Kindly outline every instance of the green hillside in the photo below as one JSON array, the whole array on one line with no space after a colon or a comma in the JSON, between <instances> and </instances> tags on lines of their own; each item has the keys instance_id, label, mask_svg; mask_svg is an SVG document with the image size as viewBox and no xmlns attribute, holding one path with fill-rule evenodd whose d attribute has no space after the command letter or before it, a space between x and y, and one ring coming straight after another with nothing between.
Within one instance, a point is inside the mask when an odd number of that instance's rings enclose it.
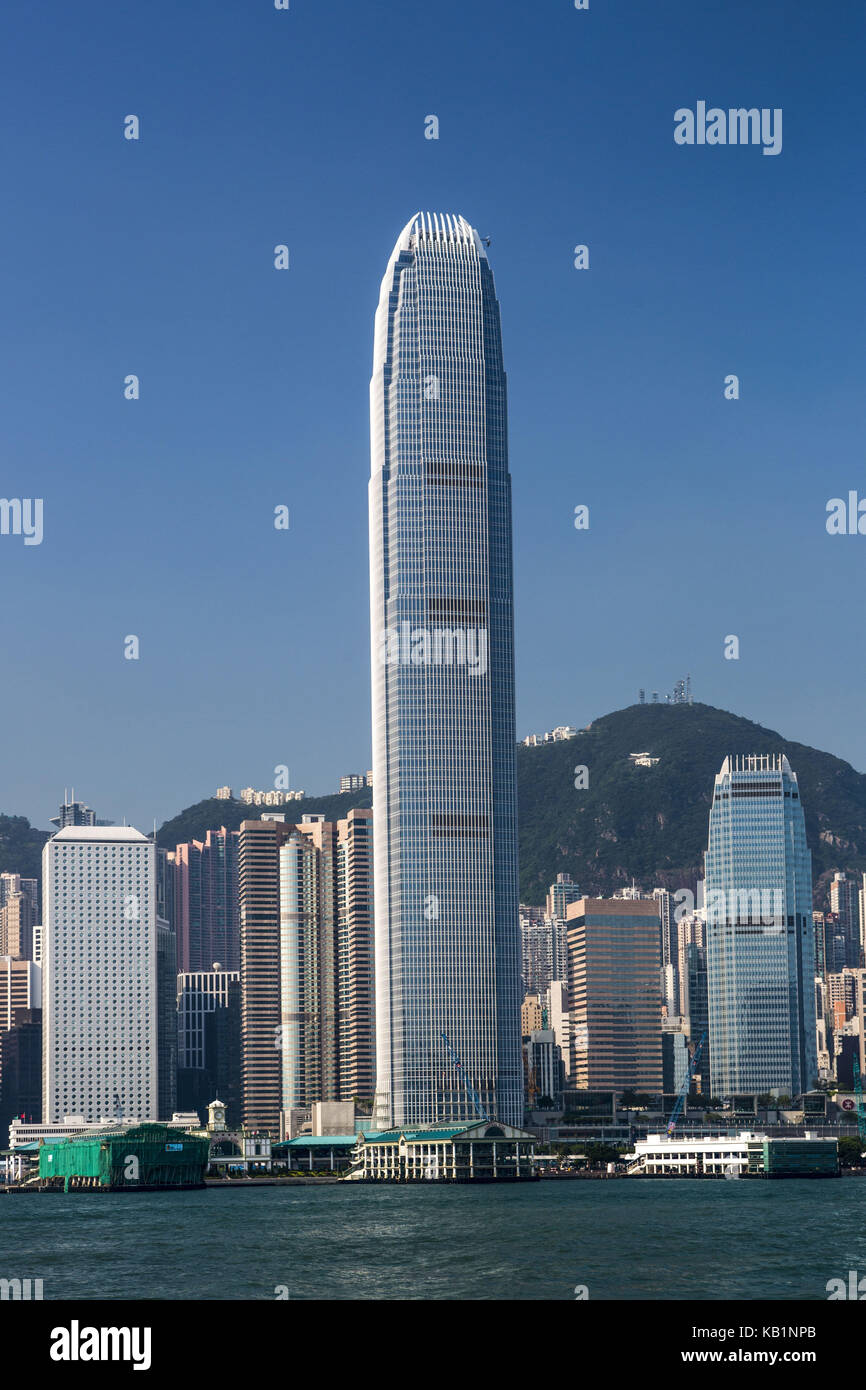
<instances>
[{"instance_id":1,"label":"green hillside","mask_svg":"<svg viewBox=\"0 0 866 1390\"><path fill-rule=\"evenodd\" d=\"M519 747L517 755L522 902L539 903L558 872L570 872L586 893L605 896L634 880L647 891L656 885L693 888L701 870L714 777L727 754L785 752L799 778L813 863L816 903L823 904L828 880L836 870L866 871L866 777L838 758L791 741L742 717L702 704L684 705L635 705L598 719L571 741L534 748ZM223 825L235 830L244 818L262 814L237 802L208 800L192 806L162 826L157 840L166 849ZM307 799L284 808L288 816L322 812L331 820L345 815L352 806L371 806L371 790ZM652 768L632 766L628 754L645 751L660 761ZM589 768L589 788L576 791L574 769L579 764Z\"/></svg>"},{"instance_id":2,"label":"green hillside","mask_svg":"<svg viewBox=\"0 0 866 1390\"><path fill-rule=\"evenodd\" d=\"M303 814L324 814L328 820L336 820L346 816L349 810L355 807L368 808L372 805L372 789L365 787L357 792L305 798L282 807L273 808L248 806L236 800L208 799L189 807L161 826L157 835L157 843L163 848L173 850L177 844L203 838L208 829L217 829L223 826L230 830L237 830L244 819L256 819L269 810L285 813L288 819L300 820Z\"/></svg>"},{"instance_id":3,"label":"green hillside","mask_svg":"<svg viewBox=\"0 0 866 1390\"><path fill-rule=\"evenodd\" d=\"M838 758L789 740L748 720L706 705L649 705L635 705L594 721L588 729L566 743L518 749L521 885L521 900L539 903L556 872L570 872L585 892L605 896L635 878L639 886L693 887L702 869L713 780L727 754L786 753L800 783L817 902L823 902L826 882L835 870L866 871L866 777ZM660 762L652 768L632 766L628 754L645 751ZM574 790L574 768L585 764L589 771L589 789Z\"/></svg>"},{"instance_id":4,"label":"green hillside","mask_svg":"<svg viewBox=\"0 0 866 1390\"><path fill-rule=\"evenodd\" d=\"M0 815L0 872L19 873L22 877L35 878L41 882L41 862L42 848L50 832L39 830L31 826L27 817Z\"/></svg>"}]
</instances>

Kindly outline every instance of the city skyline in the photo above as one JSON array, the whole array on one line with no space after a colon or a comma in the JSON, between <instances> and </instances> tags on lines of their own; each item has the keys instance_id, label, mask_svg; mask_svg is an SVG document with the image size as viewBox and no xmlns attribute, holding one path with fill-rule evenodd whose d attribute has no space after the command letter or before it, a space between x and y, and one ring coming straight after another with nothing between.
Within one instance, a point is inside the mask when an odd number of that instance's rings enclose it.
<instances>
[{"instance_id":1,"label":"city skyline","mask_svg":"<svg viewBox=\"0 0 866 1390\"><path fill-rule=\"evenodd\" d=\"M857 1224L866 1157L866 652L858 636L866 550L862 128L866 5L785 1L440 0L436 7L335 0L150 0L144 7L94 0L86 7L13 4L5 18L3 283L0 603L0 1198L13 1197L0 1302L31 1303L26 1319L52 1364L93 1361L155 1372L199 1360L195 1304L259 1303L251 1347L266 1375L285 1364L285 1317L311 1303L587 1303L601 1332L643 1305L660 1366L831 1364L843 1343L823 1301L866 1301L866 1247Z\"/></svg>"}]
</instances>

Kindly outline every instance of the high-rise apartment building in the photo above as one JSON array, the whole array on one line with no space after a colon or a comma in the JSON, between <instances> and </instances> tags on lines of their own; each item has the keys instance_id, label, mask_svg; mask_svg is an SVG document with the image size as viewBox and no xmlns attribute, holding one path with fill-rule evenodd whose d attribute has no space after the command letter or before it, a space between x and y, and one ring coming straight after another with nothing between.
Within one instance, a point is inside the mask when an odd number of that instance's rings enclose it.
<instances>
[{"instance_id":1,"label":"high-rise apartment building","mask_svg":"<svg viewBox=\"0 0 866 1390\"><path fill-rule=\"evenodd\" d=\"M831 1008L836 1005L841 1005L844 1011L844 1021L850 1020L857 1012L857 1005L860 971L846 966L841 972L828 974L826 982L826 998L828 1007Z\"/></svg>"},{"instance_id":2,"label":"high-rise apartment building","mask_svg":"<svg viewBox=\"0 0 866 1390\"><path fill-rule=\"evenodd\" d=\"M817 1076L814 988L815 965L811 865L797 778L784 755L728 756L715 780L705 860L711 1090L717 1096L778 1090L795 1097L814 1086Z\"/></svg>"},{"instance_id":3,"label":"high-rise apartment building","mask_svg":"<svg viewBox=\"0 0 866 1390\"><path fill-rule=\"evenodd\" d=\"M38 881L34 878L26 878L16 873L4 872L0 874L0 908L4 907L10 894L24 893L30 898L33 904L34 910L38 910Z\"/></svg>"},{"instance_id":4,"label":"high-rise apartment building","mask_svg":"<svg viewBox=\"0 0 866 1390\"><path fill-rule=\"evenodd\" d=\"M355 808L343 821L327 822L321 815L308 815L299 823L244 821L240 830L241 1004L243 1113L245 1124L278 1132L280 1112L322 1101L372 1098L374 1022L372 917L372 811Z\"/></svg>"},{"instance_id":5,"label":"high-rise apartment building","mask_svg":"<svg viewBox=\"0 0 866 1390\"><path fill-rule=\"evenodd\" d=\"M38 898L36 880L22 879L19 875L9 873L0 876L0 956L8 955L20 959L33 959L33 930L38 920Z\"/></svg>"},{"instance_id":6,"label":"high-rise apartment building","mask_svg":"<svg viewBox=\"0 0 866 1390\"><path fill-rule=\"evenodd\" d=\"M376 316L371 401L370 537L377 1032L377 1122L388 1126L451 1124L476 1118L470 1087L490 1114L519 1126L523 1111L518 921L511 514L504 373L498 303L484 242L461 216L418 214L404 227L387 266Z\"/></svg>"},{"instance_id":7,"label":"high-rise apartment building","mask_svg":"<svg viewBox=\"0 0 866 1390\"><path fill-rule=\"evenodd\" d=\"M857 880L849 877L843 872L836 872L830 886L830 908L837 918L839 932L845 937L845 965L851 968L859 968L861 964L860 897L860 886Z\"/></svg>"},{"instance_id":8,"label":"high-rise apartment building","mask_svg":"<svg viewBox=\"0 0 866 1390\"><path fill-rule=\"evenodd\" d=\"M816 976L825 981L828 972L827 967L826 933L827 929L825 912L813 911L812 916L813 920L815 947L815 960Z\"/></svg>"},{"instance_id":9,"label":"high-rise apartment building","mask_svg":"<svg viewBox=\"0 0 866 1390\"><path fill-rule=\"evenodd\" d=\"M72 795L60 806L58 816L51 818L51 823L62 830L68 827L92 827L109 825L110 822L97 819L94 811L83 803L74 799L74 789Z\"/></svg>"},{"instance_id":10,"label":"high-rise apartment building","mask_svg":"<svg viewBox=\"0 0 866 1390\"><path fill-rule=\"evenodd\" d=\"M43 851L43 1026L44 1032L43 1121L58 1122L67 1114L80 1114L90 1121L120 1113L144 1120L158 1118L156 850L154 843L132 827L69 826L48 840Z\"/></svg>"},{"instance_id":11,"label":"high-rise apartment building","mask_svg":"<svg viewBox=\"0 0 866 1390\"><path fill-rule=\"evenodd\" d=\"M661 985L663 1008L667 1017L678 1017L680 992L679 977L679 963L677 923L673 904L673 896L669 890L661 888L653 890L652 897L658 902L661 957Z\"/></svg>"},{"instance_id":12,"label":"high-rise apartment building","mask_svg":"<svg viewBox=\"0 0 866 1390\"><path fill-rule=\"evenodd\" d=\"M243 1122L247 1127L279 1133L279 1118L282 1107L281 1039L280 912L280 872L278 851L284 826L278 821L244 821L240 828L238 863L240 908L241 980L241 1079Z\"/></svg>"},{"instance_id":13,"label":"high-rise apartment building","mask_svg":"<svg viewBox=\"0 0 866 1390\"><path fill-rule=\"evenodd\" d=\"M567 971L566 930L564 921L543 916L541 910L520 905L519 920L521 951L521 981L523 994L544 994L554 979L564 979Z\"/></svg>"},{"instance_id":14,"label":"high-rise apartment building","mask_svg":"<svg viewBox=\"0 0 866 1390\"><path fill-rule=\"evenodd\" d=\"M567 908L571 903L579 900L581 896L579 885L573 881L571 875L567 873L560 873L553 884L549 887L546 899L545 914L548 918L565 921L567 916Z\"/></svg>"},{"instance_id":15,"label":"high-rise apartment building","mask_svg":"<svg viewBox=\"0 0 866 1390\"><path fill-rule=\"evenodd\" d=\"M662 1088L662 1064L659 915L655 900L627 898L595 899L584 898L568 907L569 989L571 1020L571 1084L578 1089L659 1092Z\"/></svg>"},{"instance_id":16,"label":"high-rise apartment building","mask_svg":"<svg viewBox=\"0 0 866 1390\"><path fill-rule=\"evenodd\" d=\"M684 913L675 923L677 942L676 948L678 992L677 997L677 1007L673 1012L678 1015L688 1017L690 1013L688 990L688 962L687 953L690 946L706 947L706 924L702 913Z\"/></svg>"},{"instance_id":17,"label":"high-rise apartment building","mask_svg":"<svg viewBox=\"0 0 866 1390\"><path fill-rule=\"evenodd\" d=\"M372 771L362 774L351 774L340 777L339 791L341 794L361 790L372 786Z\"/></svg>"},{"instance_id":18,"label":"high-rise apartment building","mask_svg":"<svg viewBox=\"0 0 866 1390\"><path fill-rule=\"evenodd\" d=\"M230 971L240 968L240 938L238 864L238 831L222 829L206 831L205 839L177 845L174 855L174 925L177 938L178 969L181 974L213 970L215 963Z\"/></svg>"},{"instance_id":19,"label":"high-rise apartment building","mask_svg":"<svg viewBox=\"0 0 866 1390\"><path fill-rule=\"evenodd\" d=\"M337 824L337 950L336 963L337 985L337 1017L338 1099L345 1101L356 1099L372 1102L375 1088L375 962L374 939L373 830L372 811L355 810Z\"/></svg>"}]
</instances>

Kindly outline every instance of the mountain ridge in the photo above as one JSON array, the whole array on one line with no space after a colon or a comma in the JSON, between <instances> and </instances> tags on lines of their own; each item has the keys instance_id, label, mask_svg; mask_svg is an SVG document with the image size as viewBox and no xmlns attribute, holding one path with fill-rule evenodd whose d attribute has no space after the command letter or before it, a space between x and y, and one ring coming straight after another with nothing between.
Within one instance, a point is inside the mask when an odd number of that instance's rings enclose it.
<instances>
[{"instance_id":1,"label":"mountain ridge","mask_svg":"<svg viewBox=\"0 0 866 1390\"><path fill-rule=\"evenodd\" d=\"M866 872L866 776L838 757L793 740L743 717L705 704L684 705L632 705L597 718L570 740L517 750L517 764L521 902L540 904L557 873L568 871L587 895L605 896L635 881L647 892L656 886L694 889L702 868L714 778L728 754L785 753L798 777L812 859L815 903L822 906L833 871ZM222 826L236 830L243 819L258 817L266 809L208 797L165 821L157 833L157 843L167 850ZM35 829L24 816L0 816L0 870L40 877L42 844L51 832ZM314 813L338 820L354 807L371 807L373 791L366 787L355 792L309 797L281 808L289 818ZM645 752L660 761L652 767L635 767L628 754ZM575 769L586 766L589 786L577 790Z\"/></svg>"},{"instance_id":2,"label":"mountain ridge","mask_svg":"<svg viewBox=\"0 0 866 1390\"><path fill-rule=\"evenodd\" d=\"M595 719L569 741L517 749L521 902L540 904L557 873L568 871L587 894L607 895L635 880L648 892L655 886L695 889L702 867L714 778L728 754L785 753L798 776L812 857L815 899L822 902L833 871L866 872L866 777L840 758L785 737L744 717L707 705L632 705ZM166 849L224 823L230 830L261 811L235 802L208 800L187 808L160 828L157 841ZM281 809L289 816L318 813L337 819L354 806L371 806L371 788L356 792L308 798ZM628 756L642 751L660 759L654 767L635 767ZM583 791L575 788L575 767L587 766L589 785Z\"/></svg>"}]
</instances>

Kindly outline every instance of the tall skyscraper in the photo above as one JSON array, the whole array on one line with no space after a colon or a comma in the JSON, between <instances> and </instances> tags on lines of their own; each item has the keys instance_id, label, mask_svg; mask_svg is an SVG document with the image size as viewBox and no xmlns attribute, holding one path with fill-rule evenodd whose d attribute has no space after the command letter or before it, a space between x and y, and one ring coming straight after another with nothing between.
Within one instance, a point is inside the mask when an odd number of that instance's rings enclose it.
<instances>
[{"instance_id":1,"label":"tall skyscraper","mask_svg":"<svg viewBox=\"0 0 866 1390\"><path fill-rule=\"evenodd\" d=\"M241 823L239 845L240 933L241 943L241 1080L243 1121L246 1127L279 1133L281 1102L281 1073L279 1043L281 1036L279 851L281 824L275 821L252 820Z\"/></svg>"},{"instance_id":2,"label":"tall skyscraper","mask_svg":"<svg viewBox=\"0 0 866 1390\"><path fill-rule=\"evenodd\" d=\"M688 1021L688 1038L692 1057L696 1055L698 1045L703 1041L700 1057L693 1078L696 1090L700 1093L707 1092L710 1073L711 1045L709 1035L708 1010L707 955L706 947L690 940L685 943L682 954L681 993L683 1016Z\"/></svg>"},{"instance_id":3,"label":"tall skyscraper","mask_svg":"<svg viewBox=\"0 0 866 1390\"><path fill-rule=\"evenodd\" d=\"M381 1125L433 1125L477 1118L468 1087L476 1090L488 1114L519 1125L523 1114L518 921L511 513L504 372L497 297L483 241L463 217L418 213L403 229L387 266L376 316L371 401L370 531L377 1030L377 1122Z\"/></svg>"},{"instance_id":4,"label":"tall skyscraper","mask_svg":"<svg viewBox=\"0 0 866 1390\"><path fill-rule=\"evenodd\" d=\"M815 965L811 864L797 779L785 755L728 756L716 777L705 860L707 936L708 1005L711 1058L711 1090L718 1096L779 1090L793 1097L814 1086L817 1077L814 981Z\"/></svg>"},{"instance_id":5,"label":"tall skyscraper","mask_svg":"<svg viewBox=\"0 0 866 1390\"><path fill-rule=\"evenodd\" d=\"M667 1017L679 1017L679 1002L680 994L677 922L675 914L673 896L669 890L662 888L653 889L652 897L658 902L660 930L661 954L661 987L663 1007Z\"/></svg>"},{"instance_id":6,"label":"tall skyscraper","mask_svg":"<svg viewBox=\"0 0 866 1390\"><path fill-rule=\"evenodd\" d=\"M157 1117L168 1121L177 1108L178 1040L176 1011L177 1003L177 970L176 937L168 922L158 915L156 919L157 945Z\"/></svg>"},{"instance_id":7,"label":"tall skyscraper","mask_svg":"<svg viewBox=\"0 0 866 1390\"><path fill-rule=\"evenodd\" d=\"M132 827L69 826L48 840L43 851L44 920L42 958L43 980L43 1121L58 1122L67 1114L79 1114L92 1121L119 1113L145 1120L158 1119L156 845Z\"/></svg>"},{"instance_id":8,"label":"tall skyscraper","mask_svg":"<svg viewBox=\"0 0 866 1390\"><path fill-rule=\"evenodd\" d=\"M224 969L237 970L240 964L240 938L238 872L238 832L223 828L206 832L205 839L177 845L174 857L174 925L177 937L178 969L179 973L191 973L211 970L217 961Z\"/></svg>"},{"instance_id":9,"label":"tall skyscraper","mask_svg":"<svg viewBox=\"0 0 866 1390\"><path fill-rule=\"evenodd\" d=\"M568 906L569 992L571 1007L571 1082L577 1089L662 1091L662 1005L660 985L660 938L657 902L638 898L607 899L582 899Z\"/></svg>"},{"instance_id":10,"label":"tall skyscraper","mask_svg":"<svg viewBox=\"0 0 866 1390\"><path fill-rule=\"evenodd\" d=\"M241 1123L240 1088L240 972L222 969L203 972L181 973L177 976L178 1106L181 1111L197 1111L201 1116L210 1102L218 1098L225 1104L227 1124L231 1128Z\"/></svg>"},{"instance_id":11,"label":"tall skyscraper","mask_svg":"<svg viewBox=\"0 0 866 1390\"><path fill-rule=\"evenodd\" d=\"M177 1108L178 1049L177 1014L177 940L174 928L174 891L175 871L174 856L158 846L155 851L157 950L157 1012L158 1117L169 1120Z\"/></svg>"}]
</instances>

